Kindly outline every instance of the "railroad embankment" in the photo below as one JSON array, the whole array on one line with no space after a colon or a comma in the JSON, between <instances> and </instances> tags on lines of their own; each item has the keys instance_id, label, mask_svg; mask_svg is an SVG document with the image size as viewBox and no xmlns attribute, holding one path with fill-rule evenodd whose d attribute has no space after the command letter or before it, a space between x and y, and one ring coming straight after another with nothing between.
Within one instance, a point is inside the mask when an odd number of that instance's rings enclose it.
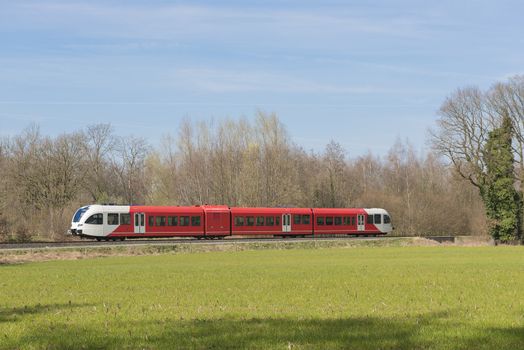
<instances>
[{"instance_id":1,"label":"railroad embankment","mask_svg":"<svg viewBox=\"0 0 524 350\"><path fill-rule=\"evenodd\" d=\"M459 236L452 240L438 240L419 237L391 237L379 239L353 239L291 240L258 240L212 241L208 242L192 241L171 243L147 242L136 244L129 244L123 243L116 245L100 243L95 245L56 247L52 246L44 247L18 247L11 249L0 249L0 264L11 264L53 260L72 260L113 256L132 256L170 254L184 254L227 251L268 250L315 249L344 248L369 247L398 247L421 246L482 246L493 245L487 237Z\"/></svg>"}]
</instances>

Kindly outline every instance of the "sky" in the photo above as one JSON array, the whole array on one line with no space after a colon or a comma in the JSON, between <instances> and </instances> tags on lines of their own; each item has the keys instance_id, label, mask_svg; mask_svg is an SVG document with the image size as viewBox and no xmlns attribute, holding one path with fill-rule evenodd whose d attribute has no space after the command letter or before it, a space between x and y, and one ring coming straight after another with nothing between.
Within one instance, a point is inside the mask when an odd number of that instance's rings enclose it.
<instances>
[{"instance_id":1,"label":"sky","mask_svg":"<svg viewBox=\"0 0 524 350\"><path fill-rule=\"evenodd\" d=\"M320 151L332 140L338 141L353 157L368 153L385 154L398 139L407 140L419 151L427 150L427 129L434 126L438 110L445 98L458 88L476 86L485 89L494 83L524 72L524 1L443 0L437 1L403 0L333 1L284 0L248 1L162 1L158 0L98 1L0 0L0 136L17 135L33 122L39 125L43 134L54 136L78 130L97 123L111 123L116 134L142 136L155 147L164 134L176 135L179 123L185 119L200 121L246 118L252 120L258 110L276 113L286 127L293 141L307 150Z\"/></svg>"}]
</instances>

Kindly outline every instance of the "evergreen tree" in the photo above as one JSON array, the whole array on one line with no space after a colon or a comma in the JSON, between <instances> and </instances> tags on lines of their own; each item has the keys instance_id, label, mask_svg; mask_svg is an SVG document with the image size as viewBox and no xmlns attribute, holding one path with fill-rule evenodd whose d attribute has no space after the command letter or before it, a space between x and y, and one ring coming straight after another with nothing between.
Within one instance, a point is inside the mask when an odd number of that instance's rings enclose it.
<instances>
[{"instance_id":1,"label":"evergreen tree","mask_svg":"<svg viewBox=\"0 0 524 350\"><path fill-rule=\"evenodd\" d=\"M514 164L514 157L512 149L512 140L514 131L511 119L507 116L504 116L501 127L495 129L490 132L486 143L483 152L486 168L485 182L481 189L481 194L486 207L486 213L490 223L489 227L490 233L494 239L498 239L502 241L510 241L519 239L521 230L520 214L522 207L522 199L515 187Z\"/></svg>"}]
</instances>

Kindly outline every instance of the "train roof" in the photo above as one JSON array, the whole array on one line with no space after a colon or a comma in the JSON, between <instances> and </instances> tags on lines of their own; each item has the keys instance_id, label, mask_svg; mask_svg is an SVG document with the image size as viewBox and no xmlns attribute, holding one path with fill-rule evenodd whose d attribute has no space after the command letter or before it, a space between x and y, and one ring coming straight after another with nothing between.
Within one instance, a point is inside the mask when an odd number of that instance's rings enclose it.
<instances>
[{"instance_id":1,"label":"train roof","mask_svg":"<svg viewBox=\"0 0 524 350\"><path fill-rule=\"evenodd\" d=\"M266 214L282 214L289 213L306 214L311 213L311 208L278 208L256 207L249 208L243 207L232 207L231 210L233 214L253 214L257 213Z\"/></svg>"},{"instance_id":2,"label":"train roof","mask_svg":"<svg viewBox=\"0 0 524 350\"><path fill-rule=\"evenodd\" d=\"M314 213L316 214L329 215L327 214L336 215L351 215L362 214L366 214L366 210L362 208L313 208Z\"/></svg>"},{"instance_id":3,"label":"train roof","mask_svg":"<svg viewBox=\"0 0 524 350\"><path fill-rule=\"evenodd\" d=\"M143 211L151 213L168 213L172 212L195 213L203 213L203 208L199 206L131 206L131 211L135 212L139 212Z\"/></svg>"}]
</instances>

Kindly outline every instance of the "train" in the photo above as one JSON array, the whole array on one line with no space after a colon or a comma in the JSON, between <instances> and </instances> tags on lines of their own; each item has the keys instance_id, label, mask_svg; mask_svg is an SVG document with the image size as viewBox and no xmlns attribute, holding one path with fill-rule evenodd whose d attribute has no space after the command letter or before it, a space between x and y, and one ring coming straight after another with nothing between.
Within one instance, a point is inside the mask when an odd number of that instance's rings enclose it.
<instances>
[{"instance_id":1,"label":"train","mask_svg":"<svg viewBox=\"0 0 524 350\"><path fill-rule=\"evenodd\" d=\"M129 238L191 237L199 239L220 239L230 236L317 237L332 235L353 235L376 236L389 234L393 229L390 214L383 208L263 208L231 207L224 205L170 206L101 205L94 204L84 206L78 209L73 216L70 229L67 231L70 235L99 240L122 240Z\"/></svg>"}]
</instances>

